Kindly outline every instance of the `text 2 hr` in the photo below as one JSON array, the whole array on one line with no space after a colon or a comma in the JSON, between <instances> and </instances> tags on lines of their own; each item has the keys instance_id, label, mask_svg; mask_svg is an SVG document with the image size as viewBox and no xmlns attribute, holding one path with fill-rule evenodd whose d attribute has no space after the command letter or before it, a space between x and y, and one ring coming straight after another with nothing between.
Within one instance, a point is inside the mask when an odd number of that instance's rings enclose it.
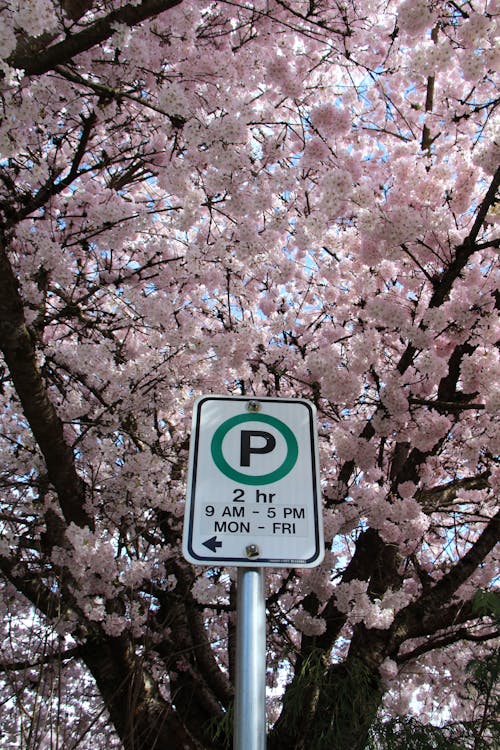
<instances>
[{"instance_id":1,"label":"text 2 hr","mask_svg":"<svg viewBox=\"0 0 500 750\"><path fill-rule=\"evenodd\" d=\"M273 498L277 497L275 493L268 493L264 492L259 489L255 489L255 497L251 499L258 504L259 502L266 503L273 503ZM233 499L234 502L245 502L246 499L245 494L245 490L241 488L237 488L233 490L233 495L236 495Z\"/></svg>"}]
</instances>

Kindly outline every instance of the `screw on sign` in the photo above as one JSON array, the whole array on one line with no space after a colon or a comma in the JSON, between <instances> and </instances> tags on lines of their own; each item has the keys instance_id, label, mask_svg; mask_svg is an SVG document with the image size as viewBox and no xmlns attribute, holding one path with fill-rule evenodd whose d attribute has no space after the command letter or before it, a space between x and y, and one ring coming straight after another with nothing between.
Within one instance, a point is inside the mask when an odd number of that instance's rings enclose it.
<instances>
[{"instance_id":1,"label":"screw on sign","mask_svg":"<svg viewBox=\"0 0 500 750\"><path fill-rule=\"evenodd\" d=\"M187 503L184 529L183 550L185 558L196 564L277 567L311 567L320 563L323 556L323 543L316 431L316 415L314 406L304 399L287 399L205 396L195 402L190 452Z\"/></svg>"}]
</instances>

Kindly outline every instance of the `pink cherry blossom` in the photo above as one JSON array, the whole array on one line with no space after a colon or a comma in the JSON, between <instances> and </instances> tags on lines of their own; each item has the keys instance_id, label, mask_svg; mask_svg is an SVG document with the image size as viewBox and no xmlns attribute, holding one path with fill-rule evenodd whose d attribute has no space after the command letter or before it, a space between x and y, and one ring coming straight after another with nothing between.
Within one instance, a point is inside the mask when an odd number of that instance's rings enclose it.
<instances>
[{"instance_id":1,"label":"pink cherry blossom","mask_svg":"<svg viewBox=\"0 0 500 750\"><path fill-rule=\"evenodd\" d=\"M269 569L266 574L269 747L361 747L375 715L394 716L417 712L424 721L477 720L478 704L464 689L469 661L492 653L496 631L491 613L477 608L478 591L495 592L498 582L499 393L498 250L498 3L459 5L438 0L401 0L331 3L285 0L201 4L188 0L12 0L0 6L0 451L1 720L6 744L40 747L125 748L222 748L234 697L236 569L192 567L181 556L192 405L200 394L309 398L316 405L327 554L315 570ZM335 696L352 690L352 674L366 674L373 698L354 694L343 727Z\"/></svg>"}]
</instances>

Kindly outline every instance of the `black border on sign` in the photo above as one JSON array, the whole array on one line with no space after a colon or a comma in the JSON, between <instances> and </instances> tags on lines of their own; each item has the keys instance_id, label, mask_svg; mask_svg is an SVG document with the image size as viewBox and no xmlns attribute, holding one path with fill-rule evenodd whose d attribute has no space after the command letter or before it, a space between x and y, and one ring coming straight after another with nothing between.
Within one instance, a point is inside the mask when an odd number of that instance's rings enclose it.
<instances>
[{"instance_id":1,"label":"black border on sign","mask_svg":"<svg viewBox=\"0 0 500 750\"><path fill-rule=\"evenodd\" d=\"M316 438L314 427L313 409L310 403L303 399L235 396L236 397L216 396L207 396L200 398L196 406L194 445L192 457L190 492L188 499L189 505L189 515L186 547L189 554L198 564L218 566L231 565L242 567L292 567L311 566L316 560L320 561L323 552L320 539L320 522L319 515L321 498L317 481L319 470L315 448ZM209 401L220 401L233 402L238 401L246 403L259 400L274 403L302 404L307 410L309 415L309 426L314 507L314 529L315 553L306 560L301 559L265 558L260 557L255 560L244 557L201 556L194 552L192 545L195 513L195 501L201 416L202 405Z\"/></svg>"}]
</instances>

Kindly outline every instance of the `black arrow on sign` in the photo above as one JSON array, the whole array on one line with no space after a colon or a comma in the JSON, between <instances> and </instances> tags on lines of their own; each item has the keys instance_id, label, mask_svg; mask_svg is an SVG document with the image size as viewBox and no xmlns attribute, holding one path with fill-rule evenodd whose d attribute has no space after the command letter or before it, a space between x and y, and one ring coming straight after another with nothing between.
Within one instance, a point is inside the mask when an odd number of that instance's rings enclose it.
<instances>
[{"instance_id":1,"label":"black arrow on sign","mask_svg":"<svg viewBox=\"0 0 500 750\"><path fill-rule=\"evenodd\" d=\"M214 553L215 553L217 548L222 547L222 542L218 541L217 540L216 536L214 536L202 543L205 546Z\"/></svg>"}]
</instances>

